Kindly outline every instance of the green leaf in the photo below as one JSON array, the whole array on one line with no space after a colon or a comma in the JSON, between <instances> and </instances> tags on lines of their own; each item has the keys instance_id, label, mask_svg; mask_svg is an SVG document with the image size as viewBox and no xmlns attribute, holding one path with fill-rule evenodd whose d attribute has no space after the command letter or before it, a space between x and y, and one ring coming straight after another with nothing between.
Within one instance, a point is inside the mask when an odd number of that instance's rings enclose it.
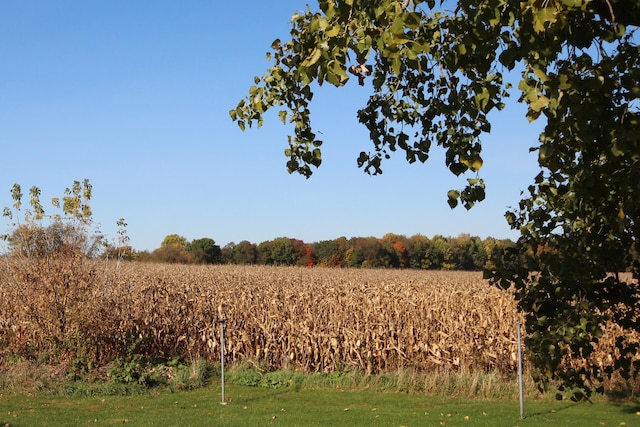
<instances>
[{"instance_id":1,"label":"green leaf","mask_svg":"<svg viewBox=\"0 0 640 427\"><path fill-rule=\"evenodd\" d=\"M545 8L536 9L533 13L533 27L535 32L540 33L544 32L547 27L557 21L557 10L553 7L547 7Z\"/></svg>"},{"instance_id":2,"label":"green leaf","mask_svg":"<svg viewBox=\"0 0 640 427\"><path fill-rule=\"evenodd\" d=\"M545 71L540 68L535 68L534 70L534 74L539 78L540 82L544 83L548 81L550 79L549 78L545 72Z\"/></svg>"},{"instance_id":3,"label":"green leaf","mask_svg":"<svg viewBox=\"0 0 640 427\"><path fill-rule=\"evenodd\" d=\"M403 14L403 21L405 26L410 29L413 30L417 29L421 25L422 21L422 15L416 12L407 12Z\"/></svg>"},{"instance_id":4,"label":"green leaf","mask_svg":"<svg viewBox=\"0 0 640 427\"><path fill-rule=\"evenodd\" d=\"M325 30L325 35L330 38L336 37L339 33L340 34L341 29L340 26L336 25L334 25Z\"/></svg>"},{"instance_id":5,"label":"green leaf","mask_svg":"<svg viewBox=\"0 0 640 427\"><path fill-rule=\"evenodd\" d=\"M369 156L367 153L363 152L361 152L357 160L357 163L358 167L361 167L369 161Z\"/></svg>"},{"instance_id":6,"label":"green leaf","mask_svg":"<svg viewBox=\"0 0 640 427\"><path fill-rule=\"evenodd\" d=\"M308 67L317 63L321 56L322 52L318 48L314 48L310 54L300 65L300 66L304 67Z\"/></svg>"},{"instance_id":7,"label":"green leaf","mask_svg":"<svg viewBox=\"0 0 640 427\"><path fill-rule=\"evenodd\" d=\"M515 63L518 56L520 52L516 44L514 43L510 43L508 48L502 51L499 56L499 61L510 70L511 70L515 67Z\"/></svg>"},{"instance_id":8,"label":"green leaf","mask_svg":"<svg viewBox=\"0 0 640 427\"><path fill-rule=\"evenodd\" d=\"M478 109L482 111L486 111L488 105L490 100L490 94L486 87L483 87L481 92L476 94L474 98L475 102L478 107Z\"/></svg>"},{"instance_id":9,"label":"green leaf","mask_svg":"<svg viewBox=\"0 0 640 427\"><path fill-rule=\"evenodd\" d=\"M455 162L450 165L449 166L450 171L454 173L457 177L468 170L468 166L467 166L462 162Z\"/></svg>"},{"instance_id":10,"label":"green leaf","mask_svg":"<svg viewBox=\"0 0 640 427\"><path fill-rule=\"evenodd\" d=\"M332 61L329 65L326 77L327 81L335 86L339 87L344 85L349 78L346 71L341 63L337 61Z\"/></svg>"},{"instance_id":11,"label":"green leaf","mask_svg":"<svg viewBox=\"0 0 640 427\"><path fill-rule=\"evenodd\" d=\"M481 169L483 165L483 161L481 157L478 156L478 157L473 158L470 162L469 168L473 171L475 172L480 170Z\"/></svg>"},{"instance_id":12,"label":"green leaf","mask_svg":"<svg viewBox=\"0 0 640 427\"><path fill-rule=\"evenodd\" d=\"M540 95L534 101L529 104L530 108L534 111L541 111L541 110L549 105L549 100L546 96L542 95Z\"/></svg>"},{"instance_id":13,"label":"green leaf","mask_svg":"<svg viewBox=\"0 0 640 427\"><path fill-rule=\"evenodd\" d=\"M312 158L311 162L314 166L319 167L321 164L322 158L320 149L317 148L312 151Z\"/></svg>"},{"instance_id":14,"label":"green leaf","mask_svg":"<svg viewBox=\"0 0 640 427\"><path fill-rule=\"evenodd\" d=\"M539 149L539 157L541 161L544 161L548 159L554 155L554 149L552 145L544 144L546 145L542 145Z\"/></svg>"},{"instance_id":15,"label":"green leaf","mask_svg":"<svg viewBox=\"0 0 640 427\"><path fill-rule=\"evenodd\" d=\"M527 118L529 122L533 122L538 119L541 114L541 111L535 111L531 109L528 109L528 111L526 114L526 118Z\"/></svg>"},{"instance_id":16,"label":"green leaf","mask_svg":"<svg viewBox=\"0 0 640 427\"><path fill-rule=\"evenodd\" d=\"M454 209L458 204L458 200L460 197L460 192L456 190L449 190L447 194L448 198L448 203L451 209Z\"/></svg>"},{"instance_id":17,"label":"green leaf","mask_svg":"<svg viewBox=\"0 0 640 427\"><path fill-rule=\"evenodd\" d=\"M406 33L403 32L393 33L393 42L398 46L402 45L412 40L411 39Z\"/></svg>"}]
</instances>

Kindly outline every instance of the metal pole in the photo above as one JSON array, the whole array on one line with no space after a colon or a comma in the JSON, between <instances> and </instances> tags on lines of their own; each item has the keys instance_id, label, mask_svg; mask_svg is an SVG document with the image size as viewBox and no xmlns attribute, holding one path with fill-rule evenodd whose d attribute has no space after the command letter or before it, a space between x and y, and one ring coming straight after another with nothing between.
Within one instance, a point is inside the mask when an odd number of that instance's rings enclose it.
<instances>
[{"instance_id":1,"label":"metal pole","mask_svg":"<svg viewBox=\"0 0 640 427\"><path fill-rule=\"evenodd\" d=\"M517 322L517 330L518 352L518 370L519 386L520 408L520 418L523 419L525 418L524 411L524 402L523 379L523 366L522 355L521 332L521 323Z\"/></svg>"},{"instance_id":2,"label":"metal pole","mask_svg":"<svg viewBox=\"0 0 640 427\"><path fill-rule=\"evenodd\" d=\"M225 322L224 318L219 320L220 326L220 331L221 337L220 335L221 349L221 381L222 395L221 404L226 405L227 403L225 399L225 365L224 361L225 345L224 337L225 333Z\"/></svg>"}]
</instances>

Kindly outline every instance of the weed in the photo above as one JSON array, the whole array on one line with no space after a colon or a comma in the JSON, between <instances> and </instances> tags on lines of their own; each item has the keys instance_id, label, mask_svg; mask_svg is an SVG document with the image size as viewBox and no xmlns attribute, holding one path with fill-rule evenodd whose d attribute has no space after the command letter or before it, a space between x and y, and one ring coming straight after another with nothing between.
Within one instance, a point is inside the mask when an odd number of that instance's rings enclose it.
<instances>
[{"instance_id":1,"label":"weed","mask_svg":"<svg viewBox=\"0 0 640 427\"><path fill-rule=\"evenodd\" d=\"M203 359L198 359L189 365L179 364L174 365L174 377L170 382L171 389L184 390L189 390L199 388L207 385L213 371L213 368Z\"/></svg>"}]
</instances>

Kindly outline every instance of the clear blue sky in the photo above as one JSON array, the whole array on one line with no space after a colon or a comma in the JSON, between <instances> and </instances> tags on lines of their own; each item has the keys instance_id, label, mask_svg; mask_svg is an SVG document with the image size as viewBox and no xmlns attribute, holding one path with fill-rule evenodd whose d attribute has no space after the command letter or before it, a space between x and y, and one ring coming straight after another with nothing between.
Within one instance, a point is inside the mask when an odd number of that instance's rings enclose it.
<instances>
[{"instance_id":1,"label":"clear blue sky","mask_svg":"<svg viewBox=\"0 0 640 427\"><path fill-rule=\"evenodd\" d=\"M355 166L358 153L372 149L366 129L357 122L356 111L365 104L370 90L351 81L347 88L321 87L312 104L312 119L323 140L323 164L310 179L286 173L284 153L290 131L271 113L264 127L241 132L227 115L269 65L264 56L274 38L287 38L291 14L305 8L306 2L250 0L242 2L190 1L19 1L0 2L0 145L3 159L0 171L0 207L11 205L10 186L19 182L25 191L34 184L42 189L44 200L60 195L75 180L89 179L93 185L93 215L108 236L115 237L115 221L124 216L133 248L153 251L168 234L178 233L190 240L210 236L220 245L247 240L257 243L284 236L312 242L340 237L367 236L381 237L387 233L455 236L464 232L483 237L518 238L502 217L508 206L515 206L537 172L535 155L527 150L536 143L541 125L528 123L514 93L508 109L494 116L493 133L484 139L484 165L481 175L487 183L487 200L470 210L448 208L446 191L464 186L465 178L457 178L445 169L443 153L436 148L427 164L407 165L401 153L383 166L384 175L371 177Z\"/></svg>"}]
</instances>

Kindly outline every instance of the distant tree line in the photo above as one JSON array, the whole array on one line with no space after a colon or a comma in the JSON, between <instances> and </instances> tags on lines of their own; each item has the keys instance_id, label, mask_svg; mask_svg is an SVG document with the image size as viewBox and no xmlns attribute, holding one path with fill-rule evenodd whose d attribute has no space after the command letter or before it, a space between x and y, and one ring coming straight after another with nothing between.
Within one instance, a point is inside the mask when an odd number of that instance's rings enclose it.
<instances>
[{"instance_id":1,"label":"distant tree line","mask_svg":"<svg viewBox=\"0 0 640 427\"><path fill-rule=\"evenodd\" d=\"M482 238L463 233L455 237L445 237L437 234L431 238L418 234L409 237L390 233L381 238L371 237L343 237L311 243L307 243L295 238L281 237L257 244L245 240L236 244L232 242L221 248L210 238L197 239L190 242L184 237L174 234L166 236L160 247L150 252L142 252L130 251L130 259L142 261L195 264L226 264L249 265L352 267L357 268L398 268L452 270L480 270L494 267L506 248L514 246L514 242L507 239Z\"/></svg>"}]
</instances>

